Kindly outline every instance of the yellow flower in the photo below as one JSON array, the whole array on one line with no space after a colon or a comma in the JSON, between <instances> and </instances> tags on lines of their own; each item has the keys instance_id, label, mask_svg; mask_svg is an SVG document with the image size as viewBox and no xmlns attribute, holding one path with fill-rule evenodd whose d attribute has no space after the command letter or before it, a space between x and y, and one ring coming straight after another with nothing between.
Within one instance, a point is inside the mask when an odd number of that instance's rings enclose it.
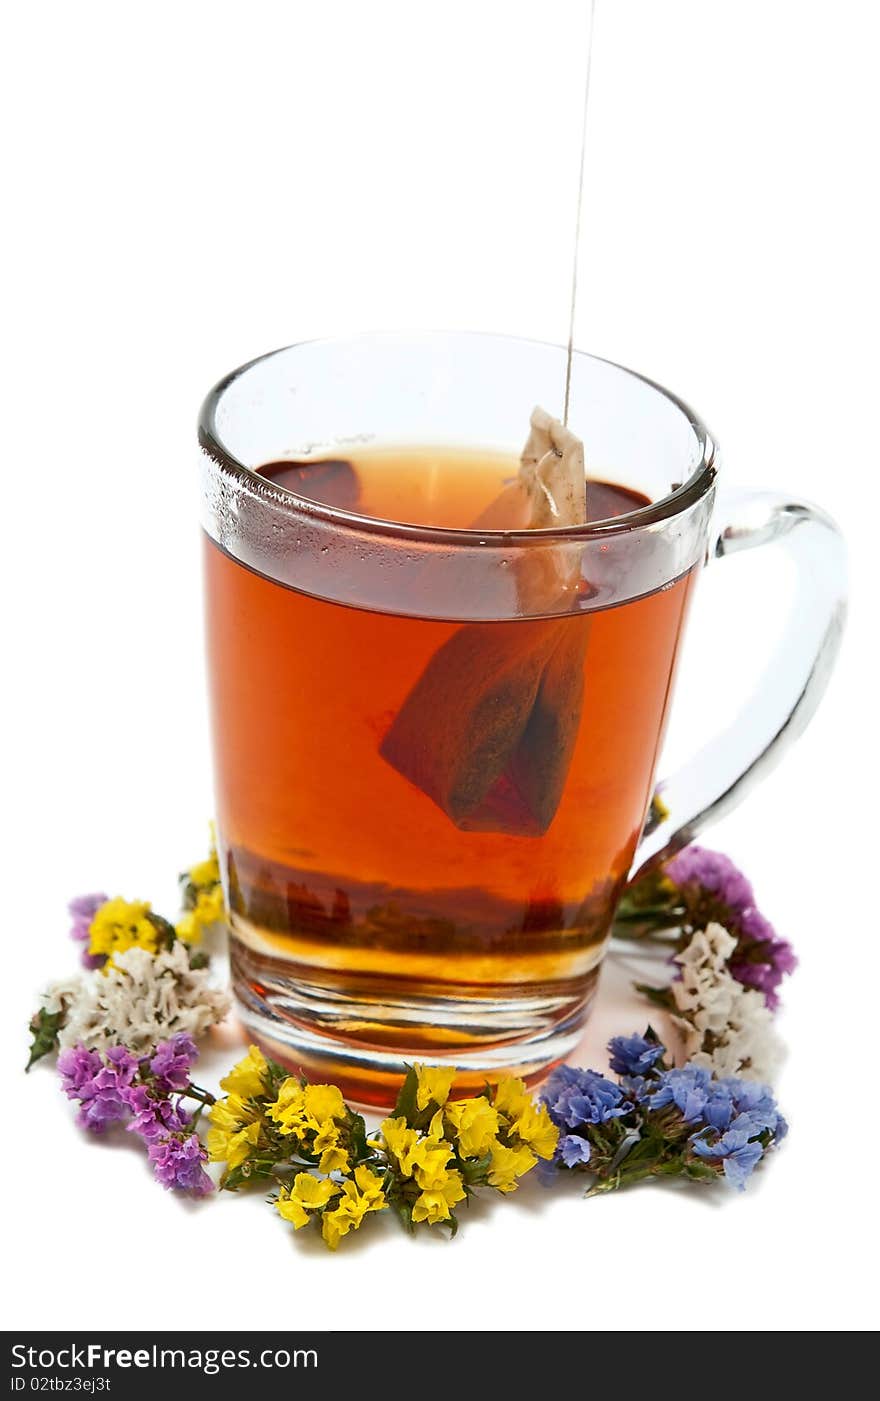
<instances>
[{"instance_id":1,"label":"yellow flower","mask_svg":"<svg viewBox=\"0 0 880 1401\"><path fill-rule=\"evenodd\" d=\"M338 1185L329 1180L320 1180L308 1173L298 1173L289 1189L283 1187L275 1206L282 1218L291 1222L296 1230L308 1223L310 1212L321 1210L341 1190Z\"/></svg>"},{"instance_id":2,"label":"yellow flower","mask_svg":"<svg viewBox=\"0 0 880 1401\"><path fill-rule=\"evenodd\" d=\"M225 919L225 910L222 887L218 885L209 890L199 891L194 908L183 913L175 925L175 932L182 941L189 943L198 942L201 938L203 930Z\"/></svg>"},{"instance_id":3,"label":"yellow flower","mask_svg":"<svg viewBox=\"0 0 880 1401\"><path fill-rule=\"evenodd\" d=\"M417 1183L424 1191L442 1190L448 1180L447 1165L452 1154L452 1146L447 1144L435 1147L422 1146L420 1157L414 1168L414 1176Z\"/></svg>"},{"instance_id":4,"label":"yellow flower","mask_svg":"<svg viewBox=\"0 0 880 1401\"><path fill-rule=\"evenodd\" d=\"M515 1077L508 1077L498 1082L496 1088L493 1102L496 1109L511 1119L518 1117L531 1103L531 1099L522 1080Z\"/></svg>"},{"instance_id":5,"label":"yellow flower","mask_svg":"<svg viewBox=\"0 0 880 1401\"><path fill-rule=\"evenodd\" d=\"M355 1182L361 1194L361 1199L367 1203L366 1211L375 1211L385 1207L386 1201L382 1185L383 1178L376 1174L366 1165L359 1165L354 1172Z\"/></svg>"},{"instance_id":6,"label":"yellow flower","mask_svg":"<svg viewBox=\"0 0 880 1401\"><path fill-rule=\"evenodd\" d=\"M397 1118L386 1118L381 1125L381 1131L385 1146L397 1161L401 1174L411 1177L414 1165L412 1155L419 1142L419 1132L408 1127L405 1118L401 1116Z\"/></svg>"},{"instance_id":7,"label":"yellow flower","mask_svg":"<svg viewBox=\"0 0 880 1401\"><path fill-rule=\"evenodd\" d=\"M294 1104L302 1107L304 1103L304 1087L298 1078L294 1076L287 1076L279 1088L276 1104L282 1108L286 1108Z\"/></svg>"},{"instance_id":8,"label":"yellow flower","mask_svg":"<svg viewBox=\"0 0 880 1401\"><path fill-rule=\"evenodd\" d=\"M263 1054L257 1046L252 1044L247 1053L228 1073L220 1082L220 1087L228 1093L233 1093L246 1099L258 1096L264 1092L268 1070L268 1065Z\"/></svg>"},{"instance_id":9,"label":"yellow flower","mask_svg":"<svg viewBox=\"0 0 880 1401\"><path fill-rule=\"evenodd\" d=\"M337 1086L323 1084L307 1085L304 1092L305 1111L314 1122L312 1126L316 1127L324 1121L332 1119L345 1120L347 1112L342 1093Z\"/></svg>"},{"instance_id":10,"label":"yellow flower","mask_svg":"<svg viewBox=\"0 0 880 1401\"><path fill-rule=\"evenodd\" d=\"M178 939L187 944L193 944L200 941L202 933L202 927L194 911L188 911L181 915L175 925L175 933Z\"/></svg>"},{"instance_id":11,"label":"yellow flower","mask_svg":"<svg viewBox=\"0 0 880 1401\"><path fill-rule=\"evenodd\" d=\"M312 1147L316 1153L321 1153L327 1148L335 1147L339 1140L339 1129L333 1121L328 1119L318 1130L313 1139Z\"/></svg>"},{"instance_id":12,"label":"yellow flower","mask_svg":"<svg viewBox=\"0 0 880 1401\"><path fill-rule=\"evenodd\" d=\"M288 1077L281 1086L277 1099L266 1107L266 1114L277 1123L281 1134L301 1136L307 1131L309 1124L305 1109L305 1098L303 1088L294 1077Z\"/></svg>"},{"instance_id":13,"label":"yellow flower","mask_svg":"<svg viewBox=\"0 0 880 1401\"><path fill-rule=\"evenodd\" d=\"M550 1119L547 1108L543 1104L539 1107L530 1102L513 1122L510 1130L532 1149L537 1156L545 1160L551 1159L556 1148L560 1132Z\"/></svg>"},{"instance_id":14,"label":"yellow flower","mask_svg":"<svg viewBox=\"0 0 880 1401\"><path fill-rule=\"evenodd\" d=\"M107 957L103 972L109 971L113 955L135 946L144 948L155 955L163 937L148 916L151 910L151 903L139 901L132 902L119 898L113 898L99 907L89 927L89 954Z\"/></svg>"},{"instance_id":15,"label":"yellow flower","mask_svg":"<svg viewBox=\"0 0 880 1401\"><path fill-rule=\"evenodd\" d=\"M220 882L220 873L218 857L216 851L212 850L208 858L192 866L187 873L188 880L193 886L200 887L210 886Z\"/></svg>"},{"instance_id":16,"label":"yellow flower","mask_svg":"<svg viewBox=\"0 0 880 1401\"><path fill-rule=\"evenodd\" d=\"M338 1146L333 1146L325 1149L320 1158L318 1166L322 1172L348 1171L349 1165L349 1159L347 1151L343 1148Z\"/></svg>"},{"instance_id":17,"label":"yellow flower","mask_svg":"<svg viewBox=\"0 0 880 1401\"><path fill-rule=\"evenodd\" d=\"M211 1108L209 1117L212 1126L207 1135L207 1144L210 1160L215 1161L226 1161L229 1170L241 1165L249 1155L252 1148L257 1144L260 1133L259 1113L238 1094L230 1093L225 1099L217 1101Z\"/></svg>"},{"instance_id":18,"label":"yellow flower","mask_svg":"<svg viewBox=\"0 0 880 1401\"><path fill-rule=\"evenodd\" d=\"M446 1175L446 1180L442 1186L436 1189L423 1191L413 1204L412 1219L416 1223L425 1221L429 1224L435 1224L450 1218L452 1208L460 1201L465 1198L466 1194L460 1174L452 1169Z\"/></svg>"},{"instance_id":19,"label":"yellow flower","mask_svg":"<svg viewBox=\"0 0 880 1401\"><path fill-rule=\"evenodd\" d=\"M499 1130L500 1122L498 1111L483 1097L460 1100L446 1106L445 1112L447 1121L451 1123L454 1129L459 1151L462 1156L481 1158L488 1152Z\"/></svg>"},{"instance_id":20,"label":"yellow flower","mask_svg":"<svg viewBox=\"0 0 880 1401\"><path fill-rule=\"evenodd\" d=\"M339 1130L332 1120L327 1120L319 1129L312 1143L311 1147L313 1152L321 1155L319 1165L321 1171L328 1173L335 1171L348 1171L349 1161L347 1152L344 1148L339 1146Z\"/></svg>"},{"instance_id":21,"label":"yellow flower","mask_svg":"<svg viewBox=\"0 0 880 1401\"><path fill-rule=\"evenodd\" d=\"M322 1236L329 1249L336 1250L340 1240L353 1227L357 1230L363 1217L353 1212L349 1201L345 1201L332 1211L324 1211L322 1218Z\"/></svg>"},{"instance_id":22,"label":"yellow flower","mask_svg":"<svg viewBox=\"0 0 880 1401\"><path fill-rule=\"evenodd\" d=\"M209 925L223 920L225 916L225 907L222 887L218 884L209 890L200 892L197 901L196 912L204 925Z\"/></svg>"},{"instance_id":23,"label":"yellow flower","mask_svg":"<svg viewBox=\"0 0 880 1401\"><path fill-rule=\"evenodd\" d=\"M364 1164L355 1169L354 1181L349 1179L343 1183L340 1190L342 1199L332 1212L325 1212L322 1219L322 1232L324 1240L330 1249L335 1250L338 1246L340 1239L352 1229L358 1229L367 1213L383 1209L387 1204L382 1185L382 1180Z\"/></svg>"},{"instance_id":24,"label":"yellow flower","mask_svg":"<svg viewBox=\"0 0 880 1401\"><path fill-rule=\"evenodd\" d=\"M217 1101L211 1108L209 1117L213 1124L230 1132L234 1132L257 1118L258 1111L249 1106L237 1093L230 1093L225 1099Z\"/></svg>"},{"instance_id":25,"label":"yellow flower","mask_svg":"<svg viewBox=\"0 0 880 1401\"><path fill-rule=\"evenodd\" d=\"M209 1129L206 1140L210 1161L221 1161L226 1162L229 1171L239 1166L247 1159L253 1147L257 1145L260 1133L260 1123L256 1121L233 1133L228 1128L215 1126Z\"/></svg>"},{"instance_id":26,"label":"yellow flower","mask_svg":"<svg viewBox=\"0 0 880 1401\"><path fill-rule=\"evenodd\" d=\"M443 1142L443 1132L442 1111L438 1110L432 1119L428 1133L424 1135L407 1126L405 1117L389 1118L382 1122L381 1129L384 1145L396 1160L401 1174L405 1177L411 1177L418 1166L425 1167L432 1161L431 1156ZM445 1163L453 1149L446 1144L442 1149Z\"/></svg>"},{"instance_id":27,"label":"yellow flower","mask_svg":"<svg viewBox=\"0 0 880 1401\"><path fill-rule=\"evenodd\" d=\"M517 1180L535 1166L537 1159L532 1151L524 1146L514 1149L508 1148L497 1142L491 1149L491 1164L487 1180L490 1185L503 1192L512 1192L517 1187Z\"/></svg>"},{"instance_id":28,"label":"yellow flower","mask_svg":"<svg viewBox=\"0 0 880 1401\"><path fill-rule=\"evenodd\" d=\"M417 1108L424 1111L432 1101L441 1107L446 1103L456 1072L455 1068L445 1069L434 1067L427 1067L417 1064L413 1067L417 1077Z\"/></svg>"}]
</instances>

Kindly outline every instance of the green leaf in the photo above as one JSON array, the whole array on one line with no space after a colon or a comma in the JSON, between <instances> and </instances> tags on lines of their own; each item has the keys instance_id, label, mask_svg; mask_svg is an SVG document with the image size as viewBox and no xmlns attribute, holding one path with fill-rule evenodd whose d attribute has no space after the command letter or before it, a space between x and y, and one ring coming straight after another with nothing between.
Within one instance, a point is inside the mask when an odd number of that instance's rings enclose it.
<instances>
[{"instance_id":1,"label":"green leaf","mask_svg":"<svg viewBox=\"0 0 880 1401\"><path fill-rule=\"evenodd\" d=\"M58 1046L58 1034L65 1021L65 1013L63 1009L53 1014L43 1008L35 1013L29 1025L32 1036L29 1059L25 1068L27 1072L34 1063L46 1055L56 1050Z\"/></svg>"},{"instance_id":2,"label":"green leaf","mask_svg":"<svg viewBox=\"0 0 880 1401\"><path fill-rule=\"evenodd\" d=\"M491 1152L480 1158L463 1159L456 1156L457 1165L466 1186L474 1185L480 1183L485 1183L486 1177L491 1164Z\"/></svg>"},{"instance_id":3,"label":"green leaf","mask_svg":"<svg viewBox=\"0 0 880 1401\"><path fill-rule=\"evenodd\" d=\"M717 1168L707 1163L696 1160L692 1160L684 1165L684 1172L687 1177L696 1180L717 1180L720 1174Z\"/></svg>"},{"instance_id":4,"label":"green leaf","mask_svg":"<svg viewBox=\"0 0 880 1401\"><path fill-rule=\"evenodd\" d=\"M349 1109L348 1123L350 1137L349 1141L351 1162L356 1164L373 1155L366 1142L366 1125L362 1116Z\"/></svg>"},{"instance_id":5,"label":"green leaf","mask_svg":"<svg viewBox=\"0 0 880 1401\"><path fill-rule=\"evenodd\" d=\"M404 1229L410 1234L414 1234L415 1230L415 1225L412 1219L412 1207L410 1203L402 1200L398 1200L392 1203L392 1204Z\"/></svg>"},{"instance_id":6,"label":"green leaf","mask_svg":"<svg viewBox=\"0 0 880 1401\"><path fill-rule=\"evenodd\" d=\"M400 1090L391 1117L404 1117L408 1125L412 1125L418 1116L417 1098L418 1082L416 1072L412 1066L408 1066L406 1075Z\"/></svg>"},{"instance_id":7,"label":"green leaf","mask_svg":"<svg viewBox=\"0 0 880 1401\"><path fill-rule=\"evenodd\" d=\"M174 925L162 916L153 911L148 911L146 917L160 936L163 948L170 949L176 941L177 937Z\"/></svg>"},{"instance_id":8,"label":"green leaf","mask_svg":"<svg viewBox=\"0 0 880 1401\"><path fill-rule=\"evenodd\" d=\"M220 1186L225 1190L236 1191L243 1187L257 1184L274 1177L276 1165L275 1160L250 1158L224 1175Z\"/></svg>"},{"instance_id":9,"label":"green leaf","mask_svg":"<svg viewBox=\"0 0 880 1401\"><path fill-rule=\"evenodd\" d=\"M648 1001L664 1010L672 1012L676 1011L676 1004L669 988L658 988L642 983L633 983L634 990L644 996Z\"/></svg>"}]
</instances>

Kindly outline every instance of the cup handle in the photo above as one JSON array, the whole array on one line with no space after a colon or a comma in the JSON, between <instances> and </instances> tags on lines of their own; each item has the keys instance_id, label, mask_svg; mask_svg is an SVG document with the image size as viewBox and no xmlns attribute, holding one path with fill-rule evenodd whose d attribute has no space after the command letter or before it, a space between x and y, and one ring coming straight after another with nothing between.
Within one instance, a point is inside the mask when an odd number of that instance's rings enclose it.
<instances>
[{"instance_id":1,"label":"cup handle","mask_svg":"<svg viewBox=\"0 0 880 1401\"><path fill-rule=\"evenodd\" d=\"M694 839L708 824L730 813L773 768L811 719L826 688L840 645L846 613L846 556L841 533L828 515L815 506L778 493L744 492L726 497L718 509L707 560L722 559L741 551L772 544L786 551L796 570L796 589L789 625L755 692L732 726L709 742L673 776L660 782L642 835L631 880L665 860Z\"/></svg>"}]
</instances>

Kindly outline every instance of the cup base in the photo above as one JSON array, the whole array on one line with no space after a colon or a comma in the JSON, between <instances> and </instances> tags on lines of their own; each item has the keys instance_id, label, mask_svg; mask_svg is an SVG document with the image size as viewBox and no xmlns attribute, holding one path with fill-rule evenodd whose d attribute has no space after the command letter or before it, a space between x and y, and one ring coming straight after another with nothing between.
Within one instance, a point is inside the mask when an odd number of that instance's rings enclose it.
<instances>
[{"instance_id":1,"label":"cup base","mask_svg":"<svg viewBox=\"0 0 880 1401\"><path fill-rule=\"evenodd\" d=\"M457 1067L457 1087L464 1093L481 1091L486 1081L516 1074L532 1087L572 1051L579 1040L595 994L598 966L573 987L529 989L525 994L500 996L495 988L490 996L428 997L385 990L380 994L353 993L281 973L276 964L240 947L233 951L233 981L239 1014L249 1034L273 1060L312 1081L336 1083L350 1101L370 1109L391 1108L410 1063Z\"/></svg>"}]
</instances>

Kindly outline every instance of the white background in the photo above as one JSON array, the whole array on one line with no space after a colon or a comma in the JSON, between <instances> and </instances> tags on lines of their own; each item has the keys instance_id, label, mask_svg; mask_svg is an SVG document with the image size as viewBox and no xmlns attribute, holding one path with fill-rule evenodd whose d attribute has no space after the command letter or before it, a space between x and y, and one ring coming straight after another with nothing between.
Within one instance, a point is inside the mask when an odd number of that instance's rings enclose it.
<instances>
[{"instance_id":1,"label":"white background","mask_svg":"<svg viewBox=\"0 0 880 1401\"><path fill-rule=\"evenodd\" d=\"M211 801L202 674L193 428L200 397L223 371L270 347L315 335L402 325L472 327L564 340L585 24L582 3L231 3L77 4L31 0L8 18L1 96L5 151L3 413L4 724L4 1141L7 1326L484 1327L499 1329L858 1329L873 1325L878 965L876 866L877 247L878 21L873 5L740 0L597 0L577 343L661 380L698 406L722 442L729 484L775 485L818 500L836 515L851 543L853 609L843 657L820 716L783 768L710 838L746 867L764 907L801 954L780 1022L791 1053L778 1090L794 1128L784 1150L743 1198L649 1188L583 1204L576 1185L477 1208L456 1243L410 1242L378 1224L332 1256L290 1234L258 1198L189 1207L157 1189L136 1151L91 1144L75 1127L50 1070L22 1077L26 1020L42 983L74 965L63 905L71 893L105 887L172 908L176 869L201 854ZM779 627L786 580L752 557L704 581L669 743L680 754L734 709ZM582 1056L601 1065L603 1038L643 1021L619 971L607 980ZM208 1062L219 1070L237 1044L233 1030Z\"/></svg>"}]
</instances>

